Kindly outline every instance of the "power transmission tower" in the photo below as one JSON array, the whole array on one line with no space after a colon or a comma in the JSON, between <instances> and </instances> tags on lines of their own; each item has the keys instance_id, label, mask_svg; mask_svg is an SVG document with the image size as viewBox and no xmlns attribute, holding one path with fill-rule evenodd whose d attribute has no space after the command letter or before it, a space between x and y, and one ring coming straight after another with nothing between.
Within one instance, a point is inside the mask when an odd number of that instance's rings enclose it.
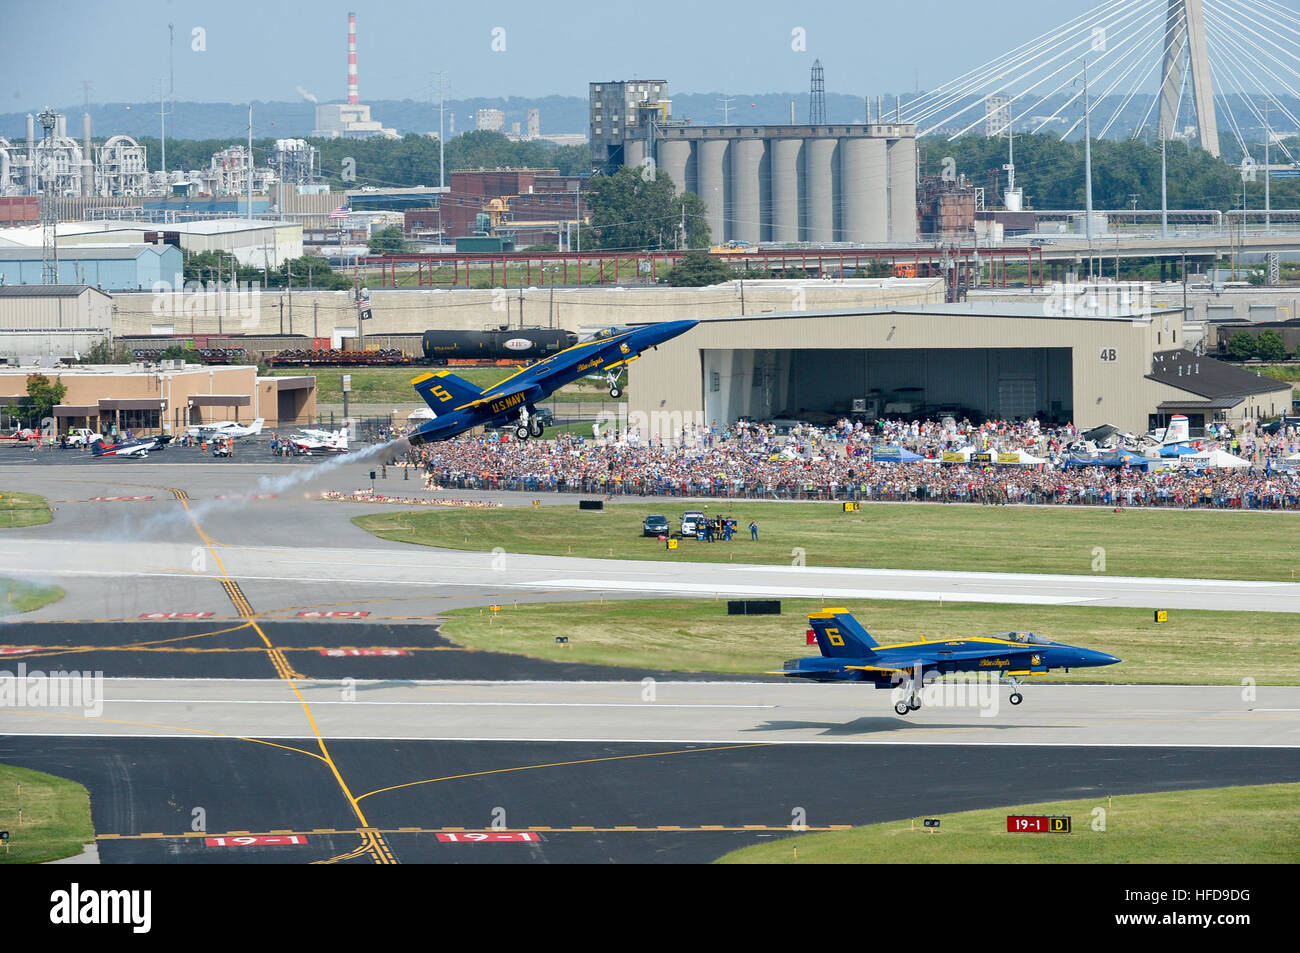
<instances>
[{"instance_id":1,"label":"power transmission tower","mask_svg":"<svg viewBox=\"0 0 1300 953\"><path fill-rule=\"evenodd\" d=\"M824 76L823 68L819 59L814 61L811 71L810 105L809 122L813 126L826 124L826 110Z\"/></svg>"},{"instance_id":2,"label":"power transmission tower","mask_svg":"<svg viewBox=\"0 0 1300 953\"><path fill-rule=\"evenodd\" d=\"M60 116L51 109L47 108L36 117L43 130L43 154L40 161L39 171L43 174L40 183L41 187L40 206L42 229L42 283L48 285L58 284L58 264L56 235L58 194L58 179L54 153L54 133Z\"/></svg>"}]
</instances>

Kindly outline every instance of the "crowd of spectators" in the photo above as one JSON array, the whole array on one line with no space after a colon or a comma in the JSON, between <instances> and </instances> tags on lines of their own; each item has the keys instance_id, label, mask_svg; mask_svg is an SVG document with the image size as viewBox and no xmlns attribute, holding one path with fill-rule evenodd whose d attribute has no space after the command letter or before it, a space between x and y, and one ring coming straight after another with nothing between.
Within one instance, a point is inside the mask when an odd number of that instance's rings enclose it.
<instances>
[{"instance_id":1,"label":"crowd of spectators","mask_svg":"<svg viewBox=\"0 0 1300 953\"><path fill-rule=\"evenodd\" d=\"M647 439L631 429L605 439L564 434L553 440L515 441L507 435L491 433L424 445L412 452L431 488L497 489L656 496L703 496L737 498L961 502L994 505L1009 503L1300 509L1300 473L1279 462L1300 450L1300 432L1290 427L1271 434L1250 426L1238 434L1220 426L1193 443L1202 450L1221 449L1248 460L1250 467L1199 471L1170 460L1157 461L1149 471L1134 467L1063 467L1066 458L1093 449L1073 427L1042 428L1037 421L972 423L947 421L852 423L844 419L827 428L798 425L779 435L774 426L743 421L726 426L685 427L680 433ZM1035 466L940 463L943 453L969 447L986 454L1021 450L1047 461ZM874 455L885 446L902 447L925 458L916 463L878 462Z\"/></svg>"}]
</instances>

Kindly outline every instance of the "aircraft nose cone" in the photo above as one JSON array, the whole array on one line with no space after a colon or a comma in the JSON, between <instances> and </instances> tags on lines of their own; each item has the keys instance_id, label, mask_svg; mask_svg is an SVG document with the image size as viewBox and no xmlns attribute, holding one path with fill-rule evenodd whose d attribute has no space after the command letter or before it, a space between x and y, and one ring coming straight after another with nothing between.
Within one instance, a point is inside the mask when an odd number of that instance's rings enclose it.
<instances>
[{"instance_id":1,"label":"aircraft nose cone","mask_svg":"<svg viewBox=\"0 0 1300 953\"><path fill-rule=\"evenodd\" d=\"M1122 660L1117 657L1103 652L1095 651L1088 651L1083 653L1082 664L1090 666L1104 666L1118 663Z\"/></svg>"}]
</instances>

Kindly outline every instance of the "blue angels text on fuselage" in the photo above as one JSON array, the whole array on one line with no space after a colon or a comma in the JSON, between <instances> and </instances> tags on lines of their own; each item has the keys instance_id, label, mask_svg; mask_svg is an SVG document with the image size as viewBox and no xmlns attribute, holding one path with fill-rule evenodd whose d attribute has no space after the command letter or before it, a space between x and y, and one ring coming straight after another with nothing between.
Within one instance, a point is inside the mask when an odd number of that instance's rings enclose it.
<instances>
[{"instance_id":1,"label":"blue angels text on fuselage","mask_svg":"<svg viewBox=\"0 0 1300 953\"><path fill-rule=\"evenodd\" d=\"M993 673L1012 686L1011 704L1019 704L1023 699L1019 691L1022 677L1045 675L1051 668L1079 668L1109 665L1121 661L1113 655L1053 641L1031 632L1006 632L989 636L969 637L879 645L846 608L829 608L810 613L808 620L822 655L788 660L780 672L770 673L827 682L866 682L883 689L903 688L903 698L894 705L900 716L921 708L920 688L929 678L968 671Z\"/></svg>"},{"instance_id":2,"label":"blue angels text on fuselage","mask_svg":"<svg viewBox=\"0 0 1300 953\"><path fill-rule=\"evenodd\" d=\"M417 377L411 383L433 412L436 417L420 426L409 438L412 445L449 439L478 426L499 426L515 422L515 436L521 440L541 436L542 426L533 413L536 404L561 387L583 376L599 375L608 380L610 397L617 398L623 394L619 383L623 368L645 351L694 327L698 322L684 319L634 328L616 327L603 329L572 346L535 363L487 389L481 389L450 372L436 372Z\"/></svg>"}]
</instances>

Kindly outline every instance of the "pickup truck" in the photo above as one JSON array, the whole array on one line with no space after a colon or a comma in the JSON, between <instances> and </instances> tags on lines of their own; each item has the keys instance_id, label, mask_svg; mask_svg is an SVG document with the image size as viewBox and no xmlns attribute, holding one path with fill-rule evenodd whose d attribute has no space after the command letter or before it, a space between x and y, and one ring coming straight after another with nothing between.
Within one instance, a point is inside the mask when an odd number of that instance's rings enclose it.
<instances>
[{"instance_id":1,"label":"pickup truck","mask_svg":"<svg viewBox=\"0 0 1300 953\"><path fill-rule=\"evenodd\" d=\"M102 435L85 428L73 428L68 431L67 438L67 444L72 447L83 446L91 446L96 440L101 441L104 439Z\"/></svg>"}]
</instances>

